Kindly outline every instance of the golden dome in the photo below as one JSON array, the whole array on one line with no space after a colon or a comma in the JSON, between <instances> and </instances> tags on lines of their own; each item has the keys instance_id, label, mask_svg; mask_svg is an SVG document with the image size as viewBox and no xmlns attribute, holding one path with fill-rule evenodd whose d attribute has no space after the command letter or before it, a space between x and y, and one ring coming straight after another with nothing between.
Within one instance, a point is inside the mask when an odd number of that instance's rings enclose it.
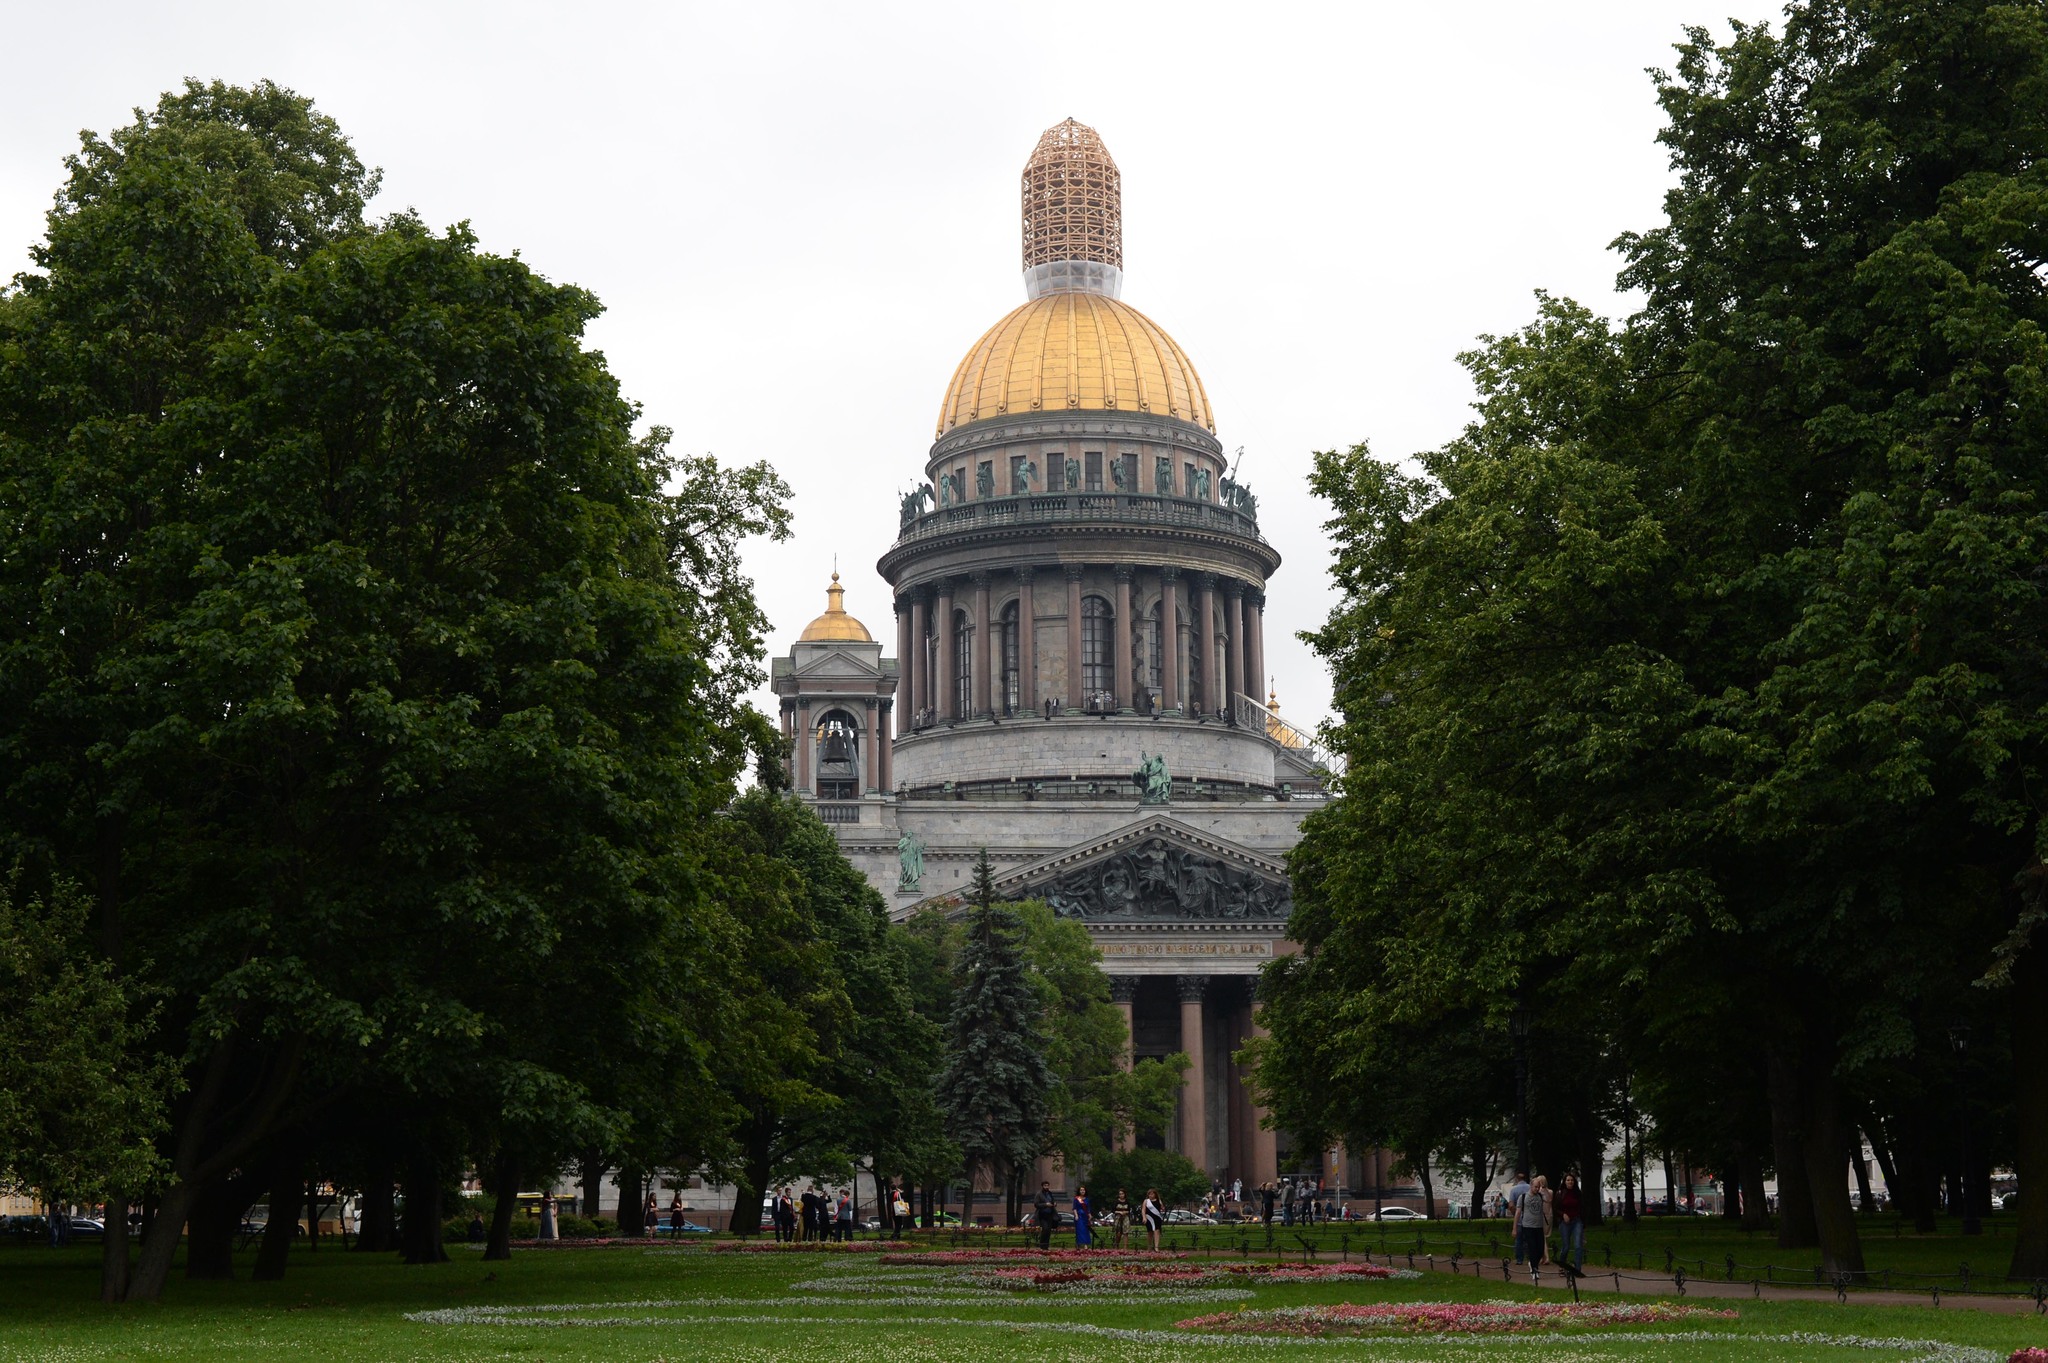
<instances>
[{"instance_id":1,"label":"golden dome","mask_svg":"<svg viewBox=\"0 0 2048 1363\"><path fill-rule=\"evenodd\" d=\"M1172 417L1214 431L1214 417L1200 379L1187 355L1169 335L1136 309L1099 293L1053 292L1027 302L998 322L971 348L956 370L939 417L938 436L967 423L992 418L1074 410L1129 412Z\"/></svg>"},{"instance_id":2,"label":"golden dome","mask_svg":"<svg viewBox=\"0 0 2048 1363\"><path fill-rule=\"evenodd\" d=\"M800 635L799 642L873 642L871 635L863 624L844 610L843 603L844 589L839 584L839 576L835 570L827 590L828 604L826 611L811 622Z\"/></svg>"},{"instance_id":3,"label":"golden dome","mask_svg":"<svg viewBox=\"0 0 2048 1363\"><path fill-rule=\"evenodd\" d=\"M1267 708L1269 712L1267 727L1268 736L1283 747L1294 749L1306 749L1308 743L1300 731L1279 717L1278 712L1280 707L1275 689L1269 689Z\"/></svg>"}]
</instances>

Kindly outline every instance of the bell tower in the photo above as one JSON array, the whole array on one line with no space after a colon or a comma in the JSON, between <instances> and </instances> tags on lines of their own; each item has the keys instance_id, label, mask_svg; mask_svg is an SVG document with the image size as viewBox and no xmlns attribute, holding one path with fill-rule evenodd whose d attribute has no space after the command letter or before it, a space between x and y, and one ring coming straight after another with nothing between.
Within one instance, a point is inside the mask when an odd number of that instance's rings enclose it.
<instances>
[{"instance_id":1,"label":"bell tower","mask_svg":"<svg viewBox=\"0 0 2048 1363\"><path fill-rule=\"evenodd\" d=\"M835 568L827 592L827 609L806 627L787 657L772 660L770 684L780 699L780 728L788 744L786 770L793 789L838 833L850 856L855 855L854 841L865 840L894 849L895 834L883 832L893 783L893 757L889 740L897 676L895 659L888 659L862 623L844 609L844 591Z\"/></svg>"}]
</instances>

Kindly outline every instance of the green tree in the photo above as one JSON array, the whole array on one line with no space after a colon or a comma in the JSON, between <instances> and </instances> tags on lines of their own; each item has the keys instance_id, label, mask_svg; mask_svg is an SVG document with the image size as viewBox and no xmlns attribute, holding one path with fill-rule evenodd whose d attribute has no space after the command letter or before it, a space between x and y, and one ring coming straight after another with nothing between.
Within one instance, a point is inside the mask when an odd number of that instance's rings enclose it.
<instances>
[{"instance_id":1,"label":"green tree","mask_svg":"<svg viewBox=\"0 0 2048 1363\"><path fill-rule=\"evenodd\" d=\"M77 159L42 246L0 318L0 516L19 530L0 559L0 748L9 846L40 876L68 874L95 887L101 953L164 1004L157 1053L180 1058L186 1088L172 1109L160 1211L127 1296L159 1293L182 1224L192 1223L188 1273L221 1273L248 1177L267 1145L344 1098L375 1101L405 1129L408 1256L439 1258L437 1200L456 1153L559 1123L572 1138L620 1126L637 1079L657 1101L703 1092L705 1022L720 1012L705 961L731 926L705 893L706 826L770 731L739 699L758 676L761 620L735 556L740 537L786 531L785 489L765 467L733 472L667 455L665 431L634 438L635 411L581 337L596 300L404 217L372 229L358 215L374 183L308 100L268 87L191 89ZM126 1268L126 1237L108 1237L109 1294ZM647 1064L588 1062L606 1047Z\"/></svg>"},{"instance_id":2,"label":"green tree","mask_svg":"<svg viewBox=\"0 0 2048 1363\"><path fill-rule=\"evenodd\" d=\"M962 1152L967 1174L967 1218L970 1222L975 1173L985 1171L996 1188L1009 1189L1015 1175L1043 1152L1057 1079L1046 1058L1050 1044L1043 1018L1044 999L1028 976L1018 912L995 898L993 871L985 850L977 861L956 964L956 982L945 1057L936 1088L948 1135Z\"/></svg>"},{"instance_id":3,"label":"green tree","mask_svg":"<svg viewBox=\"0 0 2048 1363\"><path fill-rule=\"evenodd\" d=\"M1134 1210L1148 1189L1156 1188L1166 1206L1189 1205L1206 1196L1211 1188L1209 1176L1184 1155L1171 1151L1142 1148L1132 1148L1100 1156L1086 1177L1098 1214L1113 1204L1118 1189L1127 1192Z\"/></svg>"}]
</instances>

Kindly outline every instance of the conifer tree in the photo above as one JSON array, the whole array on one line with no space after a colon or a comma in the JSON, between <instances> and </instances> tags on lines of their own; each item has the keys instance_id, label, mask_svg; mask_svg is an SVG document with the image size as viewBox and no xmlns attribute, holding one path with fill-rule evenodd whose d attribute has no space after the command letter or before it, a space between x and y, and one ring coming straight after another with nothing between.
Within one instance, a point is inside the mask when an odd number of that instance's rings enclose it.
<instances>
[{"instance_id":1,"label":"conifer tree","mask_svg":"<svg viewBox=\"0 0 2048 1363\"><path fill-rule=\"evenodd\" d=\"M976 1171L986 1169L997 1188L1007 1188L1016 1171L1041 1154L1055 1080L1046 1058L1048 1043L1042 1021L1041 1002L1028 977L1021 944L1022 926L1014 909L995 900L993 871L984 848L975 867L965 937L957 963L955 1000L950 1022L946 1059L938 1079L938 1095L949 1135L963 1152L966 1178L962 1220L969 1224Z\"/></svg>"}]
</instances>

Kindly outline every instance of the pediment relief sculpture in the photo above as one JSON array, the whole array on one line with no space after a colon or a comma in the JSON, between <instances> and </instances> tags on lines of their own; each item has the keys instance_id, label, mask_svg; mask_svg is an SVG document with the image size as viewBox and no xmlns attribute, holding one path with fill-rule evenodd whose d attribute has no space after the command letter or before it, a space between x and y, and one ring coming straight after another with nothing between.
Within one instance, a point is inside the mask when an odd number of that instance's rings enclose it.
<instances>
[{"instance_id":1,"label":"pediment relief sculpture","mask_svg":"<svg viewBox=\"0 0 2048 1363\"><path fill-rule=\"evenodd\" d=\"M1091 921L1277 921L1287 919L1292 904L1285 880L1158 837L1153 837L1017 890L1015 896L1043 898L1058 916Z\"/></svg>"}]
</instances>

